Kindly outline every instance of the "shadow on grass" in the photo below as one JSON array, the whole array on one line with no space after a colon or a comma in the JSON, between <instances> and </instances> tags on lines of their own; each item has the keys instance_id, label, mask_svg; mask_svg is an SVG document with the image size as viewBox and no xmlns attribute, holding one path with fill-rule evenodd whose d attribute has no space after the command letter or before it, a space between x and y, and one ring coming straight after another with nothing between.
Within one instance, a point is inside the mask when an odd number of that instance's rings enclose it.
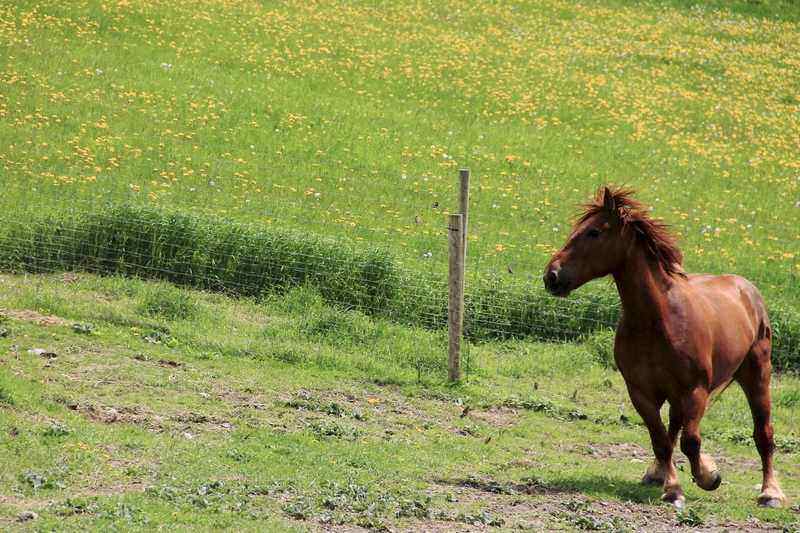
<instances>
[{"instance_id":1,"label":"shadow on grass","mask_svg":"<svg viewBox=\"0 0 800 533\"><path fill-rule=\"evenodd\" d=\"M552 494L580 494L604 499L611 498L645 504L659 504L661 491L659 487L645 486L635 479L626 479L609 475L587 474L579 475L564 475L553 479L543 480L535 476L524 478L518 482L503 482L488 478L480 478L472 476L465 478L434 480L435 484L464 487L487 493L512 495L517 494L541 495Z\"/></svg>"},{"instance_id":2,"label":"shadow on grass","mask_svg":"<svg viewBox=\"0 0 800 533\"><path fill-rule=\"evenodd\" d=\"M597 474L585 474L583 475L564 475L548 481L547 485L550 490L557 492L572 492L602 498L611 497L625 501L630 501L638 503L651 504L660 502L661 487L643 485L638 479L629 479L611 475Z\"/></svg>"}]
</instances>

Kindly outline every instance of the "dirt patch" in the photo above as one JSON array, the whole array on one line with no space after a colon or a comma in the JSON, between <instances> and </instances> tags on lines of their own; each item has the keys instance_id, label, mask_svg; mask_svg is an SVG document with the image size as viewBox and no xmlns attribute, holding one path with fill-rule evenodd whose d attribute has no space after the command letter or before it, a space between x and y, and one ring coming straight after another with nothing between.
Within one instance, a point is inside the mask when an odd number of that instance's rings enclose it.
<instances>
[{"instance_id":1,"label":"dirt patch","mask_svg":"<svg viewBox=\"0 0 800 533\"><path fill-rule=\"evenodd\" d=\"M186 366L185 363L173 360L163 359L154 359L146 355L147 354L137 353L132 356L133 359L140 362L152 363L162 367L169 368L183 368Z\"/></svg>"},{"instance_id":2,"label":"dirt patch","mask_svg":"<svg viewBox=\"0 0 800 533\"><path fill-rule=\"evenodd\" d=\"M92 421L99 422L106 424L119 423L138 425L154 431L161 431L164 418L142 407L138 406L133 407L127 406L104 406L91 403L81 403L72 401L68 401L64 403L68 408L79 413Z\"/></svg>"},{"instance_id":3,"label":"dirt patch","mask_svg":"<svg viewBox=\"0 0 800 533\"><path fill-rule=\"evenodd\" d=\"M586 443L588 444L569 447L568 451L582 454L601 459L628 460L635 462L649 463L653 458L653 453L639 445L634 443Z\"/></svg>"},{"instance_id":4,"label":"dirt patch","mask_svg":"<svg viewBox=\"0 0 800 533\"><path fill-rule=\"evenodd\" d=\"M105 406L93 403L71 401L61 401L70 409L79 413L90 420L106 424L113 424L118 423L135 425L155 432L159 432L169 429L176 429L180 431L229 431L234 428L233 424L226 420L218 417L188 411L169 414L158 414L142 406Z\"/></svg>"},{"instance_id":5,"label":"dirt patch","mask_svg":"<svg viewBox=\"0 0 800 533\"><path fill-rule=\"evenodd\" d=\"M0 504L12 507L19 511L41 511L49 507L57 507L65 501L71 499L117 496L127 493L138 493L142 492L146 489L146 485L139 481L133 481L130 483L104 487L100 486L85 490L78 491L71 493L68 497L61 500L17 497L0 495Z\"/></svg>"},{"instance_id":6,"label":"dirt patch","mask_svg":"<svg viewBox=\"0 0 800 533\"><path fill-rule=\"evenodd\" d=\"M300 389L289 395L281 394L274 400L273 405L280 410L290 409L295 412L292 417L301 422L306 419L324 416L339 418L351 418L360 422L377 421L380 428L390 431L399 431L405 428L428 428L438 424L435 417L417 408L403 397L384 394L361 393L357 394L333 390L316 390Z\"/></svg>"},{"instance_id":7,"label":"dirt patch","mask_svg":"<svg viewBox=\"0 0 800 533\"><path fill-rule=\"evenodd\" d=\"M554 521L555 514L559 511L559 506L545 494L544 489L535 483L503 483L490 479L470 477L462 480L436 480L429 490L430 495L445 495L445 500L450 502L445 512L449 519L445 524L449 524L451 530L484 531L491 526L501 526L506 528L541 531L565 528ZM428 530L428 521L422 521L416 525L417 530ZM443 522L432 519L432 525L439 527Z\"/></svg>"},{"instance_id":8,"label":"dirt patch","mask_svg":"<svg viewBox=\"0 0 800 533\"><path fill-rule=\"evenodd\" d=\"M501 406L497 406L484 410L470 410L466 416L475 420L497 428L508 428L513 426L517 423L519 416L518 410L509 407Z\"/></svg>"},{"instance_id":9,"label":"dirt patch","mask_svg":"<svg viewBox=\"0 0 800 533\"><path fill-rule=\"evenodd\" d=\"M227 431L232 430L234 426L228 421L224 419L199 413L189 412L185 412L169 416L170 420L186 425L188 427L202 426L204 430L219 431Z\"/></svg>"},{"instance_id":10,"label":"dirt patch","mask_svg":"<svg viewBox=\"0 0 800 533\"><path fill-rule=\"evenodd\" d=\"M339 524L335 525L331 524L325 524L317 522L313 523L309 523L308 521L296 520L289 520L302 529L309 529L312 531L346 533L359 533L372 531L373 530L350 524Z\"/></svg>"},{"instance_id":11,"label":"dirt patch","mask_svg":"<svg viewBox=\"0 0 800 533\"><path fill-rule=\"evenodd\" d=\"M536 457L537 456L533 455L535 456L529 457L518 458L510 460L507 464L509 467L530 469L539 468L546 466L543 462L532 457Z\"/></svg>"},{"instance_id":12,"label":"dirt patch","mask_svg":"<svg viewBox=\"0 0 800 533\"><path fill-rule=\"evenodd\" d=\"M396 528L392 528L392 531L408 532L408 533L421 531L437 533L448 533L453 531L466 532L470 532L487 531L488 526L484 525L478 525L439 520L432 519L410 523ZM540 528L529 528L535 530Z\"/></svg>"},{"instance_id":13,"label":"dirt patch","mask_svg":"<svg viewBox=\"0 0 800 533\"><path fill-rule=\"evenodd\" d=\"M265 410L270 402L266 396L258 392L252 391L245 391L231 388L224 383L212 383L212 390L204 397L209 398L213 398L230 405L237 411L250 409L259 411Z\"/></svg>"},{"instance_id":14,"label":"dirt patch","mask_svg":"<svg viewBox=\"0 0 800 533\"><path fill-rule=\"evenodd\" d=\"M488 478L481 478L472 476L462 479L437 479L433 481L437 486L444 487L451 487L460 493L464 489L490 494L507 495L516 495L525 494L529 495L562 492L562 491L548 487L535 479L531 479L520 482L501 482Z\"/></svg>"},{"instance_id":15,"label":"dirt patch","mask_svg":"<svg viewBox=\"0 0 800 533\"><path fill-rule=\"evenodd\" d=\"M31 322L45 326L61 326L66 325L69 323L62 318L52 315L44 315L35 311L29 310L12 310L0 309L0 315L16 320Z\"/></svg>"},{"instance_id":16,"label":"dirt patch","mask_svg":"<svg viewBox=\"0 0 800 533\"><path fill-rule=\"evenodd\" d=\"M100 497L117 496L124 493L137 493L144 492L147 486L144 482L138 481L133 481L129 483L112 486L100 486L89 489L80 493L80 497Z\"/></svg>"},{"instance_id":17,"label":"dirt patch","mask_svg":"<svg viewBox=\"0 0 800 533\"><path fill-rule=\"evenodd\" d=\"M619 460L644 463L649 464L653 459L653 452L635 443L589 443L585 445L569 447L568 451L574 452L602 459ZM725 456L719 449L705 449L704 452L709 453L720 467L733 467L741 469L761 469L760 461L757 457L749 458ZM673 458L677 465L688 464L686 457L676 448Z\"/></svg>"},{"instance_id":18,"label":"dirt patch","mask_svg":"<svg viewBox=\"0 0 800 533\"><path fill-rule=\"evenodd\" d=\"M468 438L478 438L488 443L501 432L516 425L520 416L517 409L505 406L495 406L471 409L455 402L438 399L409 398L386 387L378 391L321 389L302 388L291 392L277 391L238 390L216 384L211 396L232 405L232 412L238 417L257 419L259 423L266 424L283 431L306 431L310 425L322 422L342 423L356 427L360 434L395 441L416 439L415 435L432 430L446 431Z\"/></svg>"},{"instance_id":19,"label":"dirt patch","mask_svg":"<svg viewBox=\"0 0 800 533\"><path fill-rule=\"evenodd\" d=\"M755 458L731 457L726 456L719 453L710 452L711 455L715 460L718 466L723 467L732 467L743 470L747 470L749 469L759 471L761 470L761 461L757 457L757 452L752 449Z\"/></svg>"},{"instance_id":20,"label":"dirt patch","mask_svg":"<svg viewBox=\"0 0 800 533\"><path fill-rule=\"evenodd\" d=\"M255 387L235 388L227 384L216 383L205 397L229 404L231 416L236 417L241 423L256 426L268 426L277 432L301 432L321 427L340 426L343 431L366 437L390 440L394 442L415 440L419 435L431 430L458 431L468 422L474 422L474 428L467 423L463 434L469 436L469 431L474 429L474 436L486 439L488 434L471 419L459 419L463 407L448 402L423 400L424 405L399 393L383 389L376 391L329 389L262 390ZM511 410L504 409L492 414L498 417L498 423L510 423Z\"/></svg>"},{"instance_id":21,"label":"dirt patch","mask_svg":"<svg viewBox=\"0 0 800 533\"><path fill-rule=\"evenodd\" d=\"M448 510L450 530L469 530L460 522L480 520L493 520L495 525L513 529L552 530L627 530L653 532L667 532L682 528L675 510L666 505L651 505L629 501L599 500L588 498L579 492L549 487L533 480L520 483L500 482L487 478L470 477L465 479L435 480L428 492L433 495L446 495L446 499L452 503ZM728 522L720 523L708 523L690 528L706 531L727 531L736 530L759 531L775 531L776 527L751 519L743 523ZM439 520L417 522L411 530L447 530ZM482 530L489 524L484 523Z\"/></svg>"}]
</instances>

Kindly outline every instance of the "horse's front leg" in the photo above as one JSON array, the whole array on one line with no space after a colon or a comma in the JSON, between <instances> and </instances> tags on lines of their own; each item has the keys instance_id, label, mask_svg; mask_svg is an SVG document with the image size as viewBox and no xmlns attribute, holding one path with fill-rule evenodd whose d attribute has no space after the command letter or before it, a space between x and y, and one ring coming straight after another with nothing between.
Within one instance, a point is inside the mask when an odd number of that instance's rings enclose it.
<instances>
[{"instance_id":1,"label":"horse's front leg","mask_svg":"<svg viewBox=\"0 0 800 533\"><path fill-rule=\"evenodd\" d=\"M705 490L712 491L719 487L721 480L721 476L713 458L701 452L701 442L699 426L707 406L709 395L707 390L699 387L690 392L683 400L682 409L684 417L683 424L683 431L681 437L681 449L690 461L691 469L694 480L698 486Z\"/></svg>"},{"instance_id":2,"label":"horse's front leg","mask_svg":"<svg viewBox=\"0 0 800 533\"><path fill-rule=\"evenodd\" d=\"M656 460L654 466L650 468L644 478L648 478L648 474L653 474L654 481L658 480L663 483L663 489L662 500L670 503L679 508L684 506L685 498L679 484L677 473L672 460L672 456L675 438L670 436L674 430L676 436L680 426L674 428L671 420L670 427L670 432L668 433L660 417L660 408L664 400L660 400L629 385L629 392L633 405L647 426Z\"/></svg>"},{"instance_id":3,"label":"horse's front leg","mask_svg":"<svg viewBox=\"0 0 800 533\"><path fill-rule=\"evenodd\" d=\"M658 459L654 459L654 461L648 469L642 479L642 483L646 485L663 485L667 476L669 465L661 463ZM679 405L670 404L669 411L669 424L667 432L669 441L673 450L674 450L681 427L682 423L682 416Z\"/></svg>"}]
</instances>

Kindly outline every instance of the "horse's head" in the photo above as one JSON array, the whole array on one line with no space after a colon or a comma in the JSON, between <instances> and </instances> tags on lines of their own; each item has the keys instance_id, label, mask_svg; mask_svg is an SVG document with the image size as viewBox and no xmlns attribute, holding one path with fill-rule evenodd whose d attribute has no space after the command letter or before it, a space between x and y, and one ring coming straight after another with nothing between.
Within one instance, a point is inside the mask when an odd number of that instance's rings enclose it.
<instances>
[{"instance_id":1,"label":"horse's head","mask_svg":"<svg viewBox=\"0 0 800 533\"><path fill-rule=\"evenodd\" d=\"M548 291L557 296L565 296L590 280L620 271L633 250L639 250L650 261L654 268L658 268L667 276L685 276L682 266L683 257L667 227L662 221L650 218L648 211L641 203L632 198L633 190L620 188L612 190L603 186L598 191L593 202L586 205L585 210L576 223L566 243L551 259L545 268L544 283Z\"/></svg>"},{"instance_id":2,"label":"horse's head","mask_svg":"<svg viewBox=\"0 0 800 533\"><path fill-rule=\"evenodd\" d=\"M623 231L624 224L619 212L623 206L617 205L617 198L621 194L626 197L629 191L619 191L613 192L604 186L598 191L594 203L588 205L585 212L576 223L564 246L556 252L546 266L543 279L546 289L555 296L566 296L571 292L591 280L610 274L620 267L624 261L629 246L627 232Z\"/></svg>"}]
</instances>

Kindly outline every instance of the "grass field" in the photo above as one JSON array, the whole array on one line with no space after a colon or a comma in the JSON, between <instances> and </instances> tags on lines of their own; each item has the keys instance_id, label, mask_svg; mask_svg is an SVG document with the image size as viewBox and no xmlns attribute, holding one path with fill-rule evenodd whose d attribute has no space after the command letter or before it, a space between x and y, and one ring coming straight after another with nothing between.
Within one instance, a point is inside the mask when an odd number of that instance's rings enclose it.
<instances>
[{"instance_id":1,"label":"grass field","mask_svg":"<svg viewBox=\"0 0 800 533\"><path fill-rule=\"evenodd\" d=\"M0 88L0 154L5 208L37 210L124 200L212 212L227 217L389 245L416 269L446 257L444 212L454 210L456 168L473 169L472 269L524 278L538 275L549 252L564 239L573 210L602 182L629 184L680 232L690 270L735 271L752 278L774 296L800 297L800 159L800 89L798 9L795 2L718 2L699 7L683 2L606 2L378 3L86 1L14 2L0 5L0 57L4 57Z\"/></svg>"},{"instance_id":2,"label":"grass field","mask_svg":"<svg viewBox=\"0 0 800 533\"><path fill-rule=\"evenodd\" d=\"M755 507L759 470L745 398L735 386L717 400L703 423L704 446L723 468L723 486L711 494L694 487L686 463L679 464L690 507L680 514L658 501L660 491L637 484L651 457L646 430L629 403L621 377L611 367L611 333L613 286L599 281L566 301L541 298L540 273L550 253L564 241L577 206L604 182L628 185L679 233L688 271L735 272L754 280L770 304L782 368L800 365L800 8L795 0L689 1L312 2L116 0L0 0L0 265L0 329L0 527L39 530L359 530L579 529L668 531L677 527L800 530L800 379L790 371L776 376L773 386L778 471L792 507L776 510ZM464 382L447 386L442 321L446 307L447 213L455 211L457 168L472 169L467 334ZM535 336L575 341L557 344L533 342Z\"/></svg>"},{"instance_id":3,"label":"grass field","mask_svg":"<svg viewBox=\"0 0 800 533\"><path fill-rule=\"evenodd\" d=\"M647 432L629 405L621 376L609 368L607 344L554 345L519 342L471 346L468 376L460 386L447 386L437 339L429 332L404 328L325 306L313 292L298 290L284 298L256 302L118 278L58 274L50 276L0 276L4 300L0 345L0 527L71 530L235 529L256 530L355 528L443 531L500 528L668 531L678 526L796 530L800 525L798 506L779 510L759 509L755 503L760 475L756 451L750 442L750 417L743 394L734 386L716 401L703 423L704 449L713 452L723 472L724 484L713 494L696 489L684 462L678 472L687 494L689 509L680 515L658 501L660 490L637 484L650 459ZM780 375L773 386L778 468L787 497L800 499L799 380ZM17 522L27 511L38 514L36 520Z\"/></svg>"}]
</instances>

